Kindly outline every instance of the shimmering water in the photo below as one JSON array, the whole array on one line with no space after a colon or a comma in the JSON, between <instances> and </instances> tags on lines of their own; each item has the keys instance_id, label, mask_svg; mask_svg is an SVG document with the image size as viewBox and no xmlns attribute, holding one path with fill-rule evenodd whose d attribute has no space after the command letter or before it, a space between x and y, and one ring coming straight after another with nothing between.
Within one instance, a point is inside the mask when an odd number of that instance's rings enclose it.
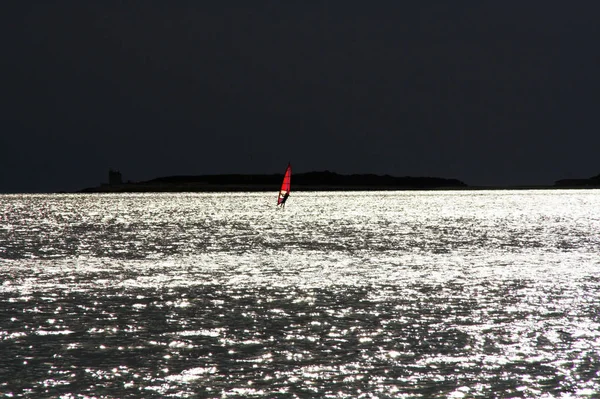
<instances>
[{"instance_id":1,"label":"shimmering water","mask_svg":"<svg viewBox=\"0 0 600 399\"><path fill-rule=\"evenodd\" d=\"M563 398L600 397L600 191L504 191L293 193L285 210L275 210L273 193L97 195L0 195L0 394L10 397L115 398L211 397L306 398Z\"/></svg>"}]
</instances>

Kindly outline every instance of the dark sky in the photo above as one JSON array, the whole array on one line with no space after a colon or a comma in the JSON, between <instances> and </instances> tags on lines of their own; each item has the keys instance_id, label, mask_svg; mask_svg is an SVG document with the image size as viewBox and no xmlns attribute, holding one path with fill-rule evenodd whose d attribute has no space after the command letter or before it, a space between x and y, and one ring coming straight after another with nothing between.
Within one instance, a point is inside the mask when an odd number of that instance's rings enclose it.
<instances>
[{"instance_id":1,"label":"dark sky","mask_svg":"<svg viewBox=\"0 0 600 399\"><path fill-rule=\"evenodd\" d=\"M329 170L341 173L366 173L457 178L469 184L548 184L565 177L589 177L600 173L600 30L600 1L528 1L246 1L43 1L6 1L0 14L1 75L0 192L75 190L105 182L109 166L121 170L125 179L142 180L174 174L281 173L290 160L296 172Z\"/></svg>"}]
</instances>

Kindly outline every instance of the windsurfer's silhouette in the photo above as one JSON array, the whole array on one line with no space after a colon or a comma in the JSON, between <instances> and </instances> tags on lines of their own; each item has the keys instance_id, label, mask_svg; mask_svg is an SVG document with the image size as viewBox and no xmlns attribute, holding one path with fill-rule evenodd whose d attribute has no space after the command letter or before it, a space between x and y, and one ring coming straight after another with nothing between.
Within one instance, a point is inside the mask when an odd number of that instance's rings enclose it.
<instances>
[{"instance_id":1,"label":"windsurfer's silhouette","mask_svg":"<svg viewBox=\"0 0 600 399\"><path fill-rule=\"evenodd\" d=\"M284 208L285 206L285 201L286 203L288 196L289 198L289 192L286 192L283 196L280 203L281 207Z\"/></svg>"}]
</instances>

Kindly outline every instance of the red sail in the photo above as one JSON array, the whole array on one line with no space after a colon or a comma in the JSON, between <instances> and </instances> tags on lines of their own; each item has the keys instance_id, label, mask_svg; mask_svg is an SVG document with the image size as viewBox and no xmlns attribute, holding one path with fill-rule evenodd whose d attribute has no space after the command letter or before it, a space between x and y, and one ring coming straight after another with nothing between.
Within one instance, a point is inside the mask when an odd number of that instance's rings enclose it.
<instances>
[{"instance_id":1,"label":"red sail","mask_svg":"<svg viewBox=\"0 0 600 399\"><path fill-rule=\"evenodd\" d=\"M288 164L287 168L285 172L282 184L279 192L277 205L278 204L279 205L283 203L287 200L287 196L288 196L291 189L291 175L292 171L291 168L291 164Z\"/></svg>"}]
</instances>

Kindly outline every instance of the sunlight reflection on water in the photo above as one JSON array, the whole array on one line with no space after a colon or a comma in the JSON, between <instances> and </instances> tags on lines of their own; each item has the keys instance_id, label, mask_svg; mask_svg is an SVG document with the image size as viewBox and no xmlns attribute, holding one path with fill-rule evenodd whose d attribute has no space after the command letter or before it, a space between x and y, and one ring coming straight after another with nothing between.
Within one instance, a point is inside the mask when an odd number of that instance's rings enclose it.
<instances>
[{"instance_id":1,"label":"sunlight reflection on water","mask_svg":"<svg viewBox=\"0 0 600 399\"><path fill-rule=\"evenodd\" d=\"M293 193L284 212L274 210L274 196L262 193L89 195L0 195L0 296L3 306L0 334L3 351L0 368L0 394L29 397L320 397L527 398L594 397L600 390L600 354L599 217L600 194L596 191L367 192Z\"/></svg>"}]
</instances>

